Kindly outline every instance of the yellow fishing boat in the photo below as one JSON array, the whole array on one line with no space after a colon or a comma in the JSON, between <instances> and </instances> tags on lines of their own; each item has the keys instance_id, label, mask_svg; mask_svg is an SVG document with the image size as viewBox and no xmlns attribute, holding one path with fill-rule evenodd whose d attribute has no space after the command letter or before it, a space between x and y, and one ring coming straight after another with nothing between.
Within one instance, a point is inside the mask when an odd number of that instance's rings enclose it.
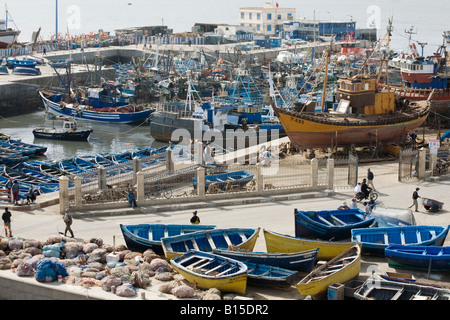
<instances>
[{"instance_id":1,"label":"yellow fishing boat","mask_svg":"<svg viewBox=\"0 0 450 320\"><path fill-rule=\"evenodd\" d=\"M246 290L247 282L247 274L248 268L244 263L233 259L210 253L194 250L190 250L184 254L176 257L170 260L171 266L189 282L203 289L216 288L223 292L232 292L244 295Z\"/></svg>"},{"instance_id":2,"label":"yellow fishing boat","mask_svg":"<svg viewBox=\"0 0 450 320\"><path fill-rule=\"evenodd\" d=\"M284 235L263 229L264 238L265 238L267 252L291 253L305 251L319 248L316 260L330 260L354 246L355 242L336 242L316 240L295 237L287 235Z\"/></svg>"},{"instance_id":3,"label":"yellow fishing boat","mask_svg":"<svg viewBox=\"0 0 450 320\"><path fill-rule=\"evenodd\" d=\"M358 276L361 268L361 249L359 245L356 244L349 249L326 263L315 269L298 283L296 287L300 294L313 296L318 295L324 292L328 289L328 286L334 283L343 283L352 279Z\"/></svg>"}]
</instances>

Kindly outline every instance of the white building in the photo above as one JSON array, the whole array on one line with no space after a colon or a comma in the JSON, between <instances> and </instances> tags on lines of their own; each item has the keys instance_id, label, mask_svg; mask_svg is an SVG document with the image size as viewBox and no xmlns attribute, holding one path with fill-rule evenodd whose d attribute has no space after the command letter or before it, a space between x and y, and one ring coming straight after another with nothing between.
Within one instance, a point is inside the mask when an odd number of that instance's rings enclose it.
<instances>
[{"instance_id":1,"label":"white building","mask_svg":"<svg viewBox=\"0 0 450 320\"><path fill-rule=\"evenodd\" d=\"M283 21L290 21L294 19L296 15L296 8L280 8L277 3L266 2L263 7L252 7L240 8L240 13L239 24L242 26L254 27L256 34L271 36L279 35L283 28Z\"/></svg>"}]
</instances>

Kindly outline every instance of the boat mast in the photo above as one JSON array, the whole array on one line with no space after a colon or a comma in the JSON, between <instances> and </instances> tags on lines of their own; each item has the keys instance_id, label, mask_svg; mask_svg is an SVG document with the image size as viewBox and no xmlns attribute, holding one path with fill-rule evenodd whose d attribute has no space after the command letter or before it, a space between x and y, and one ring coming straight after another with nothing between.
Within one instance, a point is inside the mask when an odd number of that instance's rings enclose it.
<instances>
[{"instance_id":1,"label":"boat mast","mask_svg":"<svg viewBox=\"0 0 450 320\"><path fill-rule=\"evenodd\" d=\"M325 67L325 73L323 85L322 99L321 106L321 112L324 112L324 109L326 97L326 91L327 85L328 71L329 57L331 52L332 42L333 41L330 41L330 45L327 49L325 55L326 55L326 59L324 67Z\"/></svg>"},{"instance_id":2,"label":"boat mast","mask_svg":"<svg viewBox=\"0 0 450 320\"><path fill-rule=\"evenodd\" d=\"M385 38L387 35L387 51L380 63L380 67L378 73L377 80L378 84L383 70L383 66L385 63L386 71L386 83L388 91L390 89L389 82L389 78L388 61L390 44L390 40L392 29L392 19L388 20L387 32Z\"/></svg>"}]
</instances>

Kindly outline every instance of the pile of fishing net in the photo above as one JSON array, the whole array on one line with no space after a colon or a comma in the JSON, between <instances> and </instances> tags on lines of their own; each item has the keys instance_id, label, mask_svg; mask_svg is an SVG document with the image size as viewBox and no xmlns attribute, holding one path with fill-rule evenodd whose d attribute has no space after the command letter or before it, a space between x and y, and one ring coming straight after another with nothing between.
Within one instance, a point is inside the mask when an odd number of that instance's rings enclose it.
<instances>
[{"instance_id":1,"label":"pile of fishing net","mask_svg":"<svg viewBox=\"0 0 450 320\"><path fill-rule=\"evenodd\" d=\"M212 300L218 297L212 293L203 294L194 287L184 281L183 277L174 270L168 261L151 250L146 251L142 253L129 250L125 245L113 246L103 243L103 239L93 238L81 241L60 235L47 237L46 241L42 242L31 239L9 238L0 238L0 269L6 270L11 268L19 277L33 277L40 282L49 282L61 280L62 284L87 287L99 287L104 290L123 297L136 297L138 288L145 289L152 285L152 278L161 282L160 291L166 293L171 294L178 298L205 297Z\"/></svg>"}]
</instances>

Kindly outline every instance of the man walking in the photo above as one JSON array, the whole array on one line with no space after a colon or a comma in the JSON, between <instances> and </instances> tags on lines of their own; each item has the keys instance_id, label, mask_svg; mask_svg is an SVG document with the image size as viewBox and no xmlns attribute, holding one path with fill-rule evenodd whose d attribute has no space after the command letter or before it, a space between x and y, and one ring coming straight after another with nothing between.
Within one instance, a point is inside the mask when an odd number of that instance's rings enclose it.
<instances>
[{"instance_id":1,"label":"man walking","mask_svg":"<svg viewBox=\"0 0 450 320\"><path fill-rule=\"evenodd\" d=\"M418 191L421 189L417 187L413 193L412 197L413 201L413 204L408 208L412 208L410 207L415 206L415 212L418 212L418 198L420 198L419 193L418 195Z\"/></svg>"},{"instance_id":2,"label":"man walking","mask_svg":"<svg viewBox=\"0 0 450 320\"><path fill-rule=\"evenodd\" d=\"M2 216L2 218L4 222L5 233L6 237L12 237L11 224L11 213L8 209L7 206Z\"/></svg>"},{"instance_id":3,"label":"man walking","mask_svg":"<svg viewBox=\"0 0 450 320\"><path fill-rule=\"evenodd\" d=\"M74 236L74 234L71 228L72 221L73 223L72 217L68 210L66 208L65 214L63 218L64 222L65 222L66 226L64 234L64 236L67 236L67 232L70 232L72 239Z\"/></svg>"},{"instance_id":4,"label":"man walking","mask_svg":"<svg viewBox=\"0 0 450 320\"><path fill-rule=\"evenodd\" d=\"M374 176L373 172L372 172L369 167L367 177L368 183L372 188L374 192L375 190L375 188L373 182Z\"/></svg>"}]
</instances>

